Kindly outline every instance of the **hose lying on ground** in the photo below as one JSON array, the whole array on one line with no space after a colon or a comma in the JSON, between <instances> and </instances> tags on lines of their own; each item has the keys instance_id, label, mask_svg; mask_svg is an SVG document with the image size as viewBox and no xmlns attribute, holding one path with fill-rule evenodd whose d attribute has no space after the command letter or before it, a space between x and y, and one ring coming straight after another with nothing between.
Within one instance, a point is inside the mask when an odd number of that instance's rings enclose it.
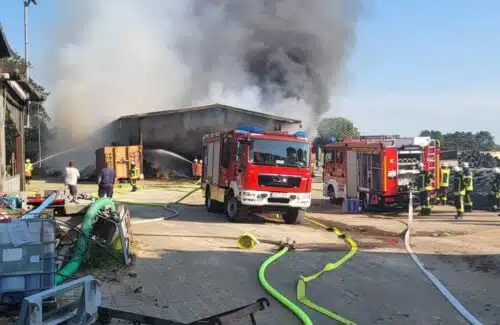
<instances>
[{"instance_id":1,"label":"hose lying on ground","mask_svg":"<svg viewBox=\"0 0 500 325\"><path fill-rule=\"evenodd\" d=\"M350 325L356 325L356 323L314 303L306 296L306 283L310 282L320 277L324 272L333 271L342 265L357 253L357 246L355 242L336 228L332 228L309 218L306 218L307 221L326 229L331 230L340 238L344 240L350 247L350 251L341 258L335 262L326 264L322 270L309 276L301 276L297 283L297 299L310 308L318 312L343 324Z\"/></svg>"},{"instance_id":2,"label":"hose lying on ground","mask_svg":"<svg viewBox=\"0 0 500 325\"><path fill-rule=\"evenodd\" d=\"M305 325L311 325L313 324L311 320L308 316L302 309L280 293L270 285L265 276L266 268L271 264L288 252L288 247L284 247L279 251L265 260L260 267L258 273L258 278L259 282L264 289L273 297L279 302L294 313Z\"/></svg>"},{"instance_id":3,"label":"hose lying on ground","mask_svg":"<svg viewBox=\"0 0 500 325\"><path fill-rule=\"evenodd\" d=\"M113 210L115 207L113 201L107 198L101 198L92 203L86 212L83 219L82 229L83 236L79 237L74 248L76 251L69 263L68 263L60 270L58 272L56 276L56 285L60 284L77 272L80 267L82 262L84 259L84 255L87 250L88 240L87 240L90 236L95 219L99 211L106 206L111 206Z\"/></svg>"},{"instance_id":4,"label":"hose lying on ground","mask_svg":"<svg viewBox=\"0 0 500 325\"><path fill-rule=\"evenodd\" d=\"M155 202L144 202L133 200L115 200L115 202L120 203L136 205L153 206L162 207L163 209L171 214L167 216L161 216L163 217L141 220L135 220L130 223L134 224L138 224L157 221L173 219L179 216L179 212L169 206L173 204L178 204L192 194L200 189L199 187L190 191L184 195L179 199L172 203L167 203L167 204Z\"/></svg>"},{"instance_id":5,"label":"hose lying on ground","mask_svg":"<svg viewBox=\"0 0 500 325\"><path fill-rule=\"evenodd\" d=\"M453 295L426 267L420 260L417 256L412 249L410 245L410 233L412 225L413 219L412 197L412 193L410 191L410 201L408 215L408 221L407 228L405 233L404 240L405 247L407 251L410 255L412 259L427 277L434 285L445 297L453 306L470 324L477 325L482 325L482 323L469 312Z\"/></svg>"},{"instance_id":6,"label":"hose lying on ground","mask_svg":"<svg viewBox=\"0 0 500 325\"><path fill-rule=\"evenodd\" d=\"M306 218L306 220L312 223L328 230L332 230L338 237L344 239L345 242L349 244L351 248L349 252L336 262L326 264L322 271L309 276L301 276L297 283L297 299L307 306L343 324L350 325L356 325L356 323L313 303L305 294L306 283L318 278L322 274L325 272L335 270L352 257L357 252L357 246L355 242L337 229L329 227L312 219ZM264 262L259 269L258 278L261 285L266 291L278 301L293 312L304 324L312 324L311 319L302 309L280 293L270 285L265 276L266 268L289 251L289 247L284 247L279 251L264 261ZM261 242L265 242L267 241L259 240Z\"/></svg>"}]
</instances>

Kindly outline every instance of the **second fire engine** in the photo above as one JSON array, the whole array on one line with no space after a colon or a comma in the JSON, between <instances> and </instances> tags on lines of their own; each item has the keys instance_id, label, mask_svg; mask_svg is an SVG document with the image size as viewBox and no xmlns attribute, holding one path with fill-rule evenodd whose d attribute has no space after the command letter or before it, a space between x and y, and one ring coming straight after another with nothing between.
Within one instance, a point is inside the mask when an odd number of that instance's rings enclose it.
<instances>
[{"instance_id":1,"label":"second fire engine","mask_svg":"<svg viewBox=\"0 0 500 325\"><path fill-rule=\"evenodd\" d=\"M361 208L365 210L385 210L390 207L401 208L406 208L408 204L408 195L415 177L419 172L417 167L419 163L423 163L425 169L434 175L434 180L439 179L439 155L440 145L438 141L427 137L401 138L397 136L371 136L358 139L347 139L337 142L332 138L324 149L323 186L323 194L328 197L332 203L340 204L347 198L359 199ZM432 188L436 190L436 182L432 180Z\"/></svg>"}]
</instances>

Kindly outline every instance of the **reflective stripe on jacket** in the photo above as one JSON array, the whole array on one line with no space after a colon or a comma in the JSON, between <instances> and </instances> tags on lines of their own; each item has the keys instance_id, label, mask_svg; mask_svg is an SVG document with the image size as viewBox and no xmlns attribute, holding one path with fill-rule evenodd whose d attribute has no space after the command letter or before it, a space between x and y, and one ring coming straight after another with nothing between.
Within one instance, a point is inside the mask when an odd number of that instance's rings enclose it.
<instances>
[{"instance_id":1,"label":"reflective stripe on jacket","mask_svg":"<svg viewBox=\"0 0 500 325\"><path fill-rule=\"evenodd\" d=\"M466 194L466 191L464 181L464 176L461 174L455 174L453 185L454 194L458 196L462 196Z\"/></svg>"},{"instance_id":2,"label":"reflective stripe on jacket","mask_svg":"<svg viewBox=\"0 0 500 325\"><path fill-rule=\"evenodd\" d=\"M419 191L430 191L432 190L431 181L433 177L433 175L426 171L422 171L418 174L417 179L417 183Z\"/></svg>"},{"instance_id":3,"label":"reflective stripe on jacket","mask_svg":"<svg viewBox=\"0 0 500 325\"><path fill-rule=\"evenodd\" d=\"M25 163L25 176L30 176L32 175L33 167L31 163Z\"/></svg>"},{"instance_id":4,"label":"reflective stripe on jacket","mask_svg":"<svg viewBox=\"0 0 500 325\"><path fill-rule=\"evenodd\" d=\"M442 187L448 187L449 185L450 173L450 169L448 168L442 168L441 171L441 178L439 186Z\"/></svg>"},{"instance_id":5,"label":"reflective stripe on jacket","mask_svg":"<svg viewBox=\"0 0 500 325\"><path fill-rule=\"evenodd\" d=\"M133 179L137 179L138 177L138 168L136 166L132 166L130 169L130 178Z\"/></svg>"},{"instance_id":6,"label":"reflective stripe on jacket","mask_svg":"<svg viewBox=\"0 0 500 325\"><path fill-rule=\"evenodd\" d=\"M463 176L463 180L465 187L466 190L469 191L473 191L473 175L471 171L469 170L465 170Z\"/></svg>"}]
</instances>

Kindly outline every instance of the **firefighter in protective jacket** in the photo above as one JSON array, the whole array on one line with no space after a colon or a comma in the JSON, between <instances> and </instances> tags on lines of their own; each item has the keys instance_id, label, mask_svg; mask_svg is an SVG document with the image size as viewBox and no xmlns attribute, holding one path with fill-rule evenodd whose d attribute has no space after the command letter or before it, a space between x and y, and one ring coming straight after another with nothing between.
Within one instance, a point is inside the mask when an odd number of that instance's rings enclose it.
<instances>
[{"instance_id":1,"label":"firefighter in protective jacket","mask_svg":"<svg viewBox=\"0 0 500 325\"><path fill-rule=\"evenodd\" d=\"M472 212L473 204L471 196L471 194L473 191L473 176L472 172L469 168L469 164L465 161L463 164L463 179L465 186L466 194L465 192L464 203L464 211L467 212Z\"/></svg>"},{"instance_id":2,"label":"firefighter in protective jacket","mask_svg":"<svg viewBox=\"0 0 500 325\"><path fill-rule=\"evenodd\" d=\"M131 161L130 165L129 174L130 179L130 183L132 187L132 192L138 191L137 190L137 180L139 177L139 171L134 161Z\"/></svg>"},{"instance_id":3,"label":"firefighter in protective jacket","mask_svg":"<svg viewBox=\"0 0 500 325\"><path fill-rule=\"evenodd\" d=\"M499 167L495 167L493 171L494 171L495 176L492 183L492 191L491 195L492 201L492 210L496 212L499 211L500 205L500 169Z\"/></svg>"},{"instance_id":4,"label":"firefighter in protective jacket","mask_svg":"<svg viewBox=\"0 0 500 325\"><path fill-rule=\"evenodd\" d=\"M463 218L464 212L464 198L466 194L466 187L464 181L464 177L459 167L454 165L453 170L454 178L453 185L453 189L455 205L457 214L454 218L459 219Z\"/></svg>"},{"instance_id":5,"label":"firefighter in protective jacket","mask_svg":"<svg viewBox=\"0 0 500 325\"><path fill-rule=\"evenodd\" d=\"M438 204L447 205L447 199L449 190L449 186L450 174L451 171L447 163L445 162L442 166L440 173L440 177L439 188L436 199L437 203Z\"/></svg>"},{"instance_id":6,"label":"firefighter in protective jacket","mask_svg":"<svg viewBox=\"0 0 500 325\"><path fill-rule=\"evenodd\" d=\"M418 166L420 171L417 177L417 185L419 192L419 197L421 210L420 215L427 216L431 214L432 207L430 203L430 193L432 190L431 182L434 177L433 175L424 169L424 165L420 162Z\"/></svg>"}]
</instances>

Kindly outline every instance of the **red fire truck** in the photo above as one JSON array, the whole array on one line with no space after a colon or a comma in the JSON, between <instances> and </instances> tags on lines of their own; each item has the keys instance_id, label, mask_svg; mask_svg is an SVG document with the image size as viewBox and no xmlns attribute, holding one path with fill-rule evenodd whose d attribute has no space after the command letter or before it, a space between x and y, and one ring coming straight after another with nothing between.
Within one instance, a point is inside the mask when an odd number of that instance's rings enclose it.
<instances>
[{"instance_id":1,"label":"red fire truck","mask_svg":"<svg viewBox=\"0 0 500 325\"><path fill-rule=\"evenodd\" d=\"M408 204L408 194L415 177L419 172L418 164L423 163L425 169L431 172L438 181L440 172L439 168L440 146L439 141L427 137L401 138L397 136L367 136L356 140L348 139L338 142L333 139L324 147L325 152L323 174L323 195L329 198L332 203L341 204L345 198L359 198L362 210L386 210L390 208L406 208ZM432 181L432 187L436 190L436 181Z\"/></svg>"},{"instance_id":2,"label":"red fire truck","mask_svg":"<svg viewBox=\"0 0 500 325\"><path fill-rule=\"evenodd\" d=\"M297 224L303 221L305 214L305 209L311 205L311 188L312 184L310 163L311 146L306 133L301 131L294 134L286 132L265 132L260 128L249 126L239 126L236 130L205 135L203 139L203 154L202 187L204 191L206 209L211 212L223 210L229 221L236 221L242 213L251 212L271 212L280 213L287 224Z\"/></svg>"}]
</instances>

